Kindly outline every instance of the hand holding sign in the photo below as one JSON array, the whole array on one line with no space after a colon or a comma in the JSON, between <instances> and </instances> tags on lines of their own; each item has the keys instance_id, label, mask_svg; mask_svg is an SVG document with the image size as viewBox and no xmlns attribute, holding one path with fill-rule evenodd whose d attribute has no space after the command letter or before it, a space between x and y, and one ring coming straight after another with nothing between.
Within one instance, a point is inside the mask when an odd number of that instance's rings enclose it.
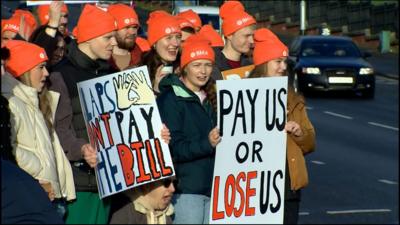
<instances>
[{"instance_id":1,"label":"hand holding sign","mask_svg":"<svg viewBox=\"0 0 400 225\"><path fill-rule=\"evenodd\" d=\"M138 97L136 102L134 103L137 104L151 104L154 99L154 93L149 85L147 84L144 72L143 71L139 71L139 75L135 73L131 74L128 75L127 80L134 84L134 85L131 86L131 90L135 92Z\"/></svg>"},{"instance_id":2,"label":"hand holding sign","mask_svg":"<svg viewBox=\"0 0 400 225\"><path fill-rule=\"evenodd\" d=\"M221 141L221 138L219 133L219 129L216 127L212 129L209 134L209 141L211 145L211 146L215 148L217 144Z\"/></svg>"}]
</instances>

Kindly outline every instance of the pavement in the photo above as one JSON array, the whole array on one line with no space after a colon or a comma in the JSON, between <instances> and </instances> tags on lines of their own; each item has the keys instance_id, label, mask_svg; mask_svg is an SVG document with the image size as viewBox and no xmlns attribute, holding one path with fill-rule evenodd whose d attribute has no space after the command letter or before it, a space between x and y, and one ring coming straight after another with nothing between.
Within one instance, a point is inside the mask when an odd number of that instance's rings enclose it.
<instances>
[{"instance_id":1,"label":"pavement","mask_svg":"<svg viewBox=\"0 0 400 225\"><path fill-rule=\"evenodd\" d=\"M398 80L399 78L399 57L398 53L386 53L372 52L372 56L367 58L367 61L373 66L376 75Z\"/></svg>"}]
</instances>

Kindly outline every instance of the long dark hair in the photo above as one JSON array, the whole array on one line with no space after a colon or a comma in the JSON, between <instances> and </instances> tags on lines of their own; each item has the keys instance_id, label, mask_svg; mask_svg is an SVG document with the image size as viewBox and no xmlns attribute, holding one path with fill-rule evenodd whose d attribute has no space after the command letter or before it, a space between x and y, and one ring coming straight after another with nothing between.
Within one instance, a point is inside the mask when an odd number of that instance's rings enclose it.
<instances>
[{"instance_id":1,"label":"long dark hair","mask_svg":"<svg viewBox=\"0 0 400 225\"><path fill-rule=\"evenodd\" d=\"M151 82L151 84L154 84L155 75L157 70L160 65L164 64L160 56L155 49L156 48L151 48L151 50L143 55L142 59L143 65L147 65L149 71L149 75ZM179 66L180 53L178 53L178 54L175 61L172 63L173 69L174 72Z\"/></svg>"}]
</instances>

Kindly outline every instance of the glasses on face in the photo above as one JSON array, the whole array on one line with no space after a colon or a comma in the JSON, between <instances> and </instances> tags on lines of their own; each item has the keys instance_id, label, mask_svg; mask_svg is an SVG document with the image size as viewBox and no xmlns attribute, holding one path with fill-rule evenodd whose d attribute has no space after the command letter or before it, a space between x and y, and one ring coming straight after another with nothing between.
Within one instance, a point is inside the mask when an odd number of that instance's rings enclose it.
<instances>
[{"instance_id":1,"label":"glasses on face","mask_svg":"<svg viewBox=\"0 0 400 225\"><path fill-rule=\"evenodd\" d=\"M178 179L174 178L168 178L163 180L162 179L162 183L165 188L168 188L171 184L172 182L175 188L176 186L177 188L178 183Z\"/></svg>"}]
</instances>

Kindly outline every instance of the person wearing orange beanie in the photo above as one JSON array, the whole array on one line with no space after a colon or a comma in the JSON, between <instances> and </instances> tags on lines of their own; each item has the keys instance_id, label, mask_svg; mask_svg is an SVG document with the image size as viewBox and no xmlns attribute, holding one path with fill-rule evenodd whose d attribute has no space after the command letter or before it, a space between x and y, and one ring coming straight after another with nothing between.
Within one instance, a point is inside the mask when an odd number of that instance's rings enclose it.
<instances>
[{"instance_id":1,"label":"person wearing orange beanie","mask_svg":"<svg viewBox=\"0 0 400 225\"><path fill-rule=\"evenodd\" d=\"M284 224L297 224L299 208L301 197L301 189L308 185L308 174L305 162L304 155L313 152L315 148L315 130L307 115L304 97L300 94L295 92L292 83L289 83L288 89L287 108L287 121L285 127L287 134L287 150L286 169L285 186L284 219ZM286 60L288 56L288 48L279 40L280 39L267 28L262 28L255 31L254 36L254 48L253 59L255 67L248 78L261 77L287 76L287 69Z\"/></svg>"},{"instance_id":2,"label":"person wearing orange beanie","mask_svg":"<svg viewBox=\"0 0 400 225\"><path fill-rule=\"evenodd\" d=\"M216 126L216 115L208 99L209 95L204 88L209 81L214 61L214 52L208 40L200 34L196 34L189 37L182 46L181 67L181 73L180 77L174 74L170 74L161 80L160 85L161 94L157 98L157 102L161 117L171 131L171 139L170 148L176 171L176 176L179 181L172 201L175 209L174 224L207 224L209 221L210 199L214 165L215 149L220 140L219 132Z\"/></svg>"},{"instance_id":3,"label":"person wearing orange beanie","mask_svg":"<svg viewBox=\"0 0 400 225\"><path fill-rule=\"evenodd\" d=\"M186 19L191 23L193 24L196 33L197 32L198 32L202 26L202 22L200 16L195 12L191 9L184 11L182 11L176 15L182 17Z\"/></svg>"},{"instance_id":4,"label":"person wearing orange beanie","mask_svg":"<svg viewBox=\"0 0 400 225\"><path fill-rule=\"evenodd\" d=\"M13 125L12 129L13 151L18 166L36 179L45 191L60 217L63 218L67 209L65 202L74 200L76 196L71 166L64 152L54 128L53 117L58 103L59 95L58 93L47 90L46 81L49 75L45 65L48 59L44 49L29 42L17 40L10 40L4 47L9 50L10 56L5 62L6 74L2 75L1 80L1 94L8 99Z\"/></svg>"},{"instance_id":5,"label":"person wearing orange beanie","mask_svg":"<svg viewBox=\"0 0 400 225\"><path fill-rule=\"evenodd\" d=\"M252 64L252 60L246 55L250 53L254 41L253 36L255 28L256 20L245 11L244 7L240 1L225 1L223 5L220 8L220 16L222 20L222 30L225 40L225 44L223 50L216 50L216 65L212 73L212 78L215 80L223 79L221 72L222 71L233 69L240 67L247 66Z\"/></svg>"},{"instance_id":6,"label":"person wearing orange beanie","mask_svg":"<svg viewBox=\"0 0 400 225\"><path fill-rule=\"evenodd\" d=\"M193 24L188 20L185 18L181 16L176 15L176 17L177 19L181 30L182 36L181 40L182 44L184 43L187 38L194 34L195 34L195 28Z\"/></svg>"},{"instance_id":7,"label":"person wearing orange beanie","mask_svg":"<svg viewBox=\"0 0 400 225\"><path fill-rule=\"evenodd\" d=\"M115 34L117 27L115 19L107 12L93 5L85 4L78 21L76 28L76 43L70 43L69 50L65 60L53 67L53 71L50 76L51 85L49 89L59 92L61 97L55 116L56 130L60 137L61 143L68 158L72 163L77 192L77 200L68 206L69 213L66 218L66 223L81 224L104 224L108 223L110 208L110 200L106 199L101 200L99 197L93 169L97 164L97 151L90 145L83 116L82 108L80 107L79 94L77 88L77 83L83 81L95 78L116 72L108 62L112 54L113 49L116 45ZM79 179L79 173L88 178L86 179ZM82 212L85 212L85 216L82 216Z\"/></svg>"},{"instance_id":8,"label":"person wearing orange beanie","mask_svg":"<svg viewBox=\"0 0 400 225\"><path fill-rule=\"evenodd\" d=\"M211 43L212 47L224 47L224 43L222 38L218 32L209 24L207 24L202 26L199 32L201 34L208 39Z\"/></svg>"},{"instance_id":9,"label":"person wearing orange beanie","mask_svg":"<svg viewBox=\"0 0 400 225\"><path fill-rule=\"evenodd\" d=\"M2 18L1 23L1 45L2 47L5 46L8 41L11 40L15 39L19 31L20 23L20 18L18 17L11 17L11 18L4 20Z\"/></svg>"},{"instance_id":10,"label":"person wearing orange beanie","mask_svg":"<svg viewBox=\"0 0 400 225\"><path fill-rule=\"evenodd\" d=\"M110 63L116 68L120 70L128 69L126 68L130 67L137 66L142 64L141 60L143 52L140 48L136 43L136 39L138 38L138 30L140 26L139 19L134 9L127 5L118 3L120 4L113 4L108 7L108 11L115 19L117 23L117 30L116 35L117 45L114 49L112 58L110 59Z\"/></svg>"},{"instance_id":11,"label":"person wearing orange beanie","mask_svg":"<svg viewBox=\"0 0 400 225\"><path fill-rule=\"evenodd\" d=\"M165 11L157 10L150 13L147 21L148 29L148 42L151 48L151 50L144 55L143 63L149 67L149 74L155 95L159 93L158 85L161 79L166 75L175 71L179 67L178 63L178 55L181 44L181 40L182 36L179 23L176 17L171 15Z\"/></svg>"},{"instance_id":12,"label":"person wearing orange beanie","mask_svg":"<svg viewBox=\"0 0 400 225\"><path fill-rule=\"evenodd\" d=\"M67 35L68 17L68 9L66 4L65 4L61 1L54 1L53 5L56 5L56 9L60 12L56 13L52 12L51 5L52 4L39 5L37 8L37 14L41 25L46 25L50 28L54 28L61 32L63 35Z\"/></svg>"}]
</instances>

